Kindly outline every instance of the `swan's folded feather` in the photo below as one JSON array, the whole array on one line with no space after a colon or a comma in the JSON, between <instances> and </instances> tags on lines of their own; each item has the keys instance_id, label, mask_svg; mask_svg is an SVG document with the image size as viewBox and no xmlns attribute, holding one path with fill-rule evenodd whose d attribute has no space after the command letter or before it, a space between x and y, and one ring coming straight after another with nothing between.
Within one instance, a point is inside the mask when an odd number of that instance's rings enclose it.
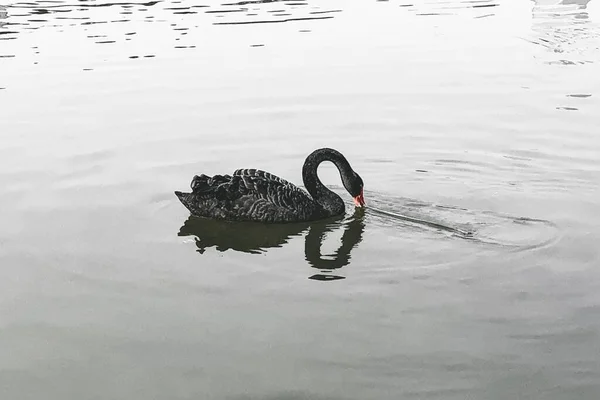
<instances>
[{"instance_id":1,"label":"swan's folded feather","mask_svg":"<svg viewBox=\"0 0 600 400\"><path fill-rule=\"evenodd\" d=\"M306 201L310 201L308 194L296 186L287 181L269 173L259 170L248 169L250 170L238 170L233 174L232 181L239 179L240 191L245 194L251 194L257 197L268 201L277 206L295 210L298 205ZM248 173L241 173L245 171Z\"/></svg>"},{"instance_id":2,"label":"swan's folded feather","mask_svg":"<svg viewBox=\"0 0 600 400\"><path fill-rule=\"evenodd\" d=\"M205 175L195 176L192 181L191 186L194 195L201 197L213 197L219 200L226 201L234 201L246 196L264 200L274 205L292 210L296 209L298 204L311 200L307 193L293 184L285 180L267 172L255 169L238 169L231 175L216 175L212 177Z\"/></svg>"},{"instance_id":3,"label":"swan's folded feather","mask_svg":"<svg viewBox=\"0 0 600 400\"><path fill-rule=\"evenodd\" d=\"M284 179L265 171L256 169L239 169L234 172L233 176L243 176L263 178L264 179L270 181L278 182L284 185L290 185L294 187L296 186Z\"/></svg>"}]
</instances>

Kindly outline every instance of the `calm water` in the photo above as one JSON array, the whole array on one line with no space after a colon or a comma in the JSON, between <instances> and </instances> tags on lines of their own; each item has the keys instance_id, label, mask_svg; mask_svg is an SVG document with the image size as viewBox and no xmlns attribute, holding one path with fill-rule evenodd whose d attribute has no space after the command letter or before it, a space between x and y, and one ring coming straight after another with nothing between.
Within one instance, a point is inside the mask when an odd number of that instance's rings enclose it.
<instances>
[{"instance_id":1,"label":"calm water","mask_svg":"<svg viewBox=\"0 0 600 400\"><path fill-rule=\"evenodd\" d=\"M3 2L0 6L0 393L1 399L597 399L600 395L600 135L600 4L597 0L349 1L139 2L65 1ZM366 182L367 211L355 213L349 206L345 218L304 225L272 226L218 223L191 219L172 191L186 189L194 173L229 173L240 167L261 168L300 184L302 163L309 152L324 145L341 150ZM339 176L331 164L320 167L321 178L339 190Z\"/></svg>"}]
</instances>

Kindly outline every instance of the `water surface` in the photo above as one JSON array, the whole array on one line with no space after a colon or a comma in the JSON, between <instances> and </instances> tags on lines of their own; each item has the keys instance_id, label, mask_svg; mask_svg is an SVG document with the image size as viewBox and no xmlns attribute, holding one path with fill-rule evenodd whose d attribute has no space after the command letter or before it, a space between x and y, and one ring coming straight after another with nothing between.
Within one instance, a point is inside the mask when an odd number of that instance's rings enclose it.
<instances>
[{"instance_id":1,"label":"water surface","mask_svg":"<svg viewBox=\"0 0 600 400\"><path fill-rule=\"evenodd\" d=\"M333 1L154 2L51 1L5 2L0 6L0 393L6 399L331 399L466 398L597 399L600 392L600 278L599 267L600 103L600 4L596 0L482 1ZM326 146L342 151L365 180L368 210L356 212L349 204L344 217L311 224L274 227L227 224L191 219L172 191L185 190L194 174L232 173L237 168L261 168L301 185L301 163L313 149ZM335 167L323 164L320 177L344 196Z\"/></svg>"}]
</instances>

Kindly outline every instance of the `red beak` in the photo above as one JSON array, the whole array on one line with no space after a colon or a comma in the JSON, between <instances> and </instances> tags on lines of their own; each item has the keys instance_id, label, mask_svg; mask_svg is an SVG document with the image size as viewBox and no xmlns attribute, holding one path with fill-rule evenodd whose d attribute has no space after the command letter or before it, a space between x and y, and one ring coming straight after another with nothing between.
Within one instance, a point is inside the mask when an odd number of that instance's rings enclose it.
<instances>
[{"instance_id":1,"label":"red beak","mask_svg":"<svg viewBox=\"0 0 600 400\"><path fill-rule=\"evenodd\" d=\"M355 206L358 207L364 207L366 203L365 202L363 192L363 190L361 190L360 194L357 196L353 198Z\"/></svg>"}]
</instances>

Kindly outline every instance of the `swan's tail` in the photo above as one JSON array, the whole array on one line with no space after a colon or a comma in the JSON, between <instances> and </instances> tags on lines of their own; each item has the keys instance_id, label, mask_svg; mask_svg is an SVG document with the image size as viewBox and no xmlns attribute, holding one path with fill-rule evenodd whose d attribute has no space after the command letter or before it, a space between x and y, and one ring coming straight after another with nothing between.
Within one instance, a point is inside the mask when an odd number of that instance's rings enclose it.
<instances>
[{"instance_id":1,"label":"swan's tail","mask_svg":"<svg viewBox=\"0 0 600 400\"><path fill-rule=\"evenodd\" d=\"M184 206L194 215L203 215L208 212L212 213L211 209L219 202L219 198L227 197L227 190L231 188L236 189L238 188L230 185L222 185L229 183L233 178L229 175L216 175L212 177L203 174L193 178L191 184L192 193L186 193L179 191L174 192ZM240 182L242 178L236 177Z\"/></svg>"},{"instance_id":2,"label":"swan's tail","mask_svg":"<svg viewBox=\"0 0 600 400\"><path fill-rule=\"evenodd\" d=\"M212 192L217 189L218 185L231 179L231 177L227 175L223 176L219 175L212 177L203 174L199 176L197 175L192 179L191 184L192 193L186 193L179 191L174 192L181 202L188 210L193 211L194 205L198 195L200 195Z\"/></svg>"},{"instance_id":3,"label":"swan's tail","mask_svg":"<svg viewBox=\"0 0 600 400\"><path fill-rule=\"evenodd\" d=\"M184 193L180 191L174 191L175 194L186 208L191 211L191 207L193 195L192 193Z\"/></svg>"}]
</instances>

